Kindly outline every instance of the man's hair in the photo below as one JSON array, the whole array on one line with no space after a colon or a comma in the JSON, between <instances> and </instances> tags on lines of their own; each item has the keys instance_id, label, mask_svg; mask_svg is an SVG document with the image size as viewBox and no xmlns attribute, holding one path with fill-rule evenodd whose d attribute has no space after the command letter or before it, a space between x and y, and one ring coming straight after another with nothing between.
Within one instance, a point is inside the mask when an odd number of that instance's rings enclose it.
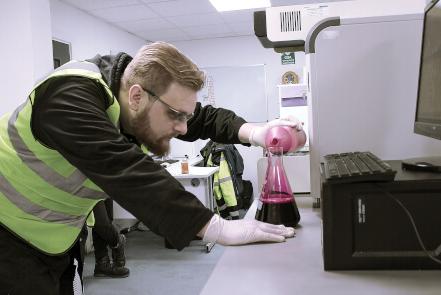
<instances>
[{"instance_id":1,"label":"man's hair","mask_svg":"<svg viewBox=\"0 0 441 295\"><path fill-rule=\"evenodd\" d=\"M123 79L123 84L126 89L130 88L133 84L139 84L158 95L162 95L167 89L172 82L176 82L181 85L197 91L203 87L204 83L204 73L187 57L171 44L163 42L155 42L143 46L137 53L124 72Z\"/></svg>"}]
</instances>

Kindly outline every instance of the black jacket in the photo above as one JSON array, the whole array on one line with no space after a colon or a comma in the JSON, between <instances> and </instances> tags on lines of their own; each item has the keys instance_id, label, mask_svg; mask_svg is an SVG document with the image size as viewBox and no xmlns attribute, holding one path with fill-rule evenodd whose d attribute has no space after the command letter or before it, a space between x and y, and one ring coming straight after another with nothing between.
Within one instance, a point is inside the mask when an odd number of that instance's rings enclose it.
<instances>
[{"instance_id":1,"label":"black jacket","mask_svg":"<svg viewBox=\"0 0 441 295\"><path fill-rule=\"evenodd\" d=\"M236 196L242 195L243 190L242 177L244 169L243 159L239 152L234 145L230 144L222 144L211 141L209 141L200 152L204 159L204 166L206 166L209 157L211 154L213 164L219 167L220 163L221 153L224 153L224 156L227 163L230 171L234 189Z\"/></svg>"},{"instance_id":2,"label":"black jacket","mask_svg":"<svg viewBox=\"0 0 441 295\"><path fill-rule=\"evenodd\" d=\"M121 126L121 133L111 123L105 112L108 102L103 88L96 81L81 77L59 77L44 83L37 92L32 115L31 127L35 138L45 145L60 152L68 161L80 170L120 205L144 223L154 232L165 237L175 248L181 249L188 245L198 232L212 217L213 213L203 206L195 196L185 191L182 185L164 169L141 151L136 138L123 134L124 126ZM209 138L218 142L239 143L238 130L245 121L230 111L209 106L203 107L198 102L194 116L188 123L188 133L178 138L188 141ZM90 60L98 65L106 82L118 99L120 80L124 70L132 58L123 52L115 56L97 56Z\"/></svg>"}]
</instances>

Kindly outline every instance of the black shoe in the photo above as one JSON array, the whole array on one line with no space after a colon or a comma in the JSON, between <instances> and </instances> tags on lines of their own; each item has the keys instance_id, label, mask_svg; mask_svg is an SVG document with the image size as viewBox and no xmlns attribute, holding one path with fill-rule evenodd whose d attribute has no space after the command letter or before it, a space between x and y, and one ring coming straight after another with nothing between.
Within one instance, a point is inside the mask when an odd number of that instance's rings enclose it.
<instances>
[{"instance_id":1,"label":"black shoe","mask_svg":"<svg viewBox=\"0 0 441 295\"><path fill-rule=\"evenodd\" d=\"M108 256L104 256L104 257L98 260L95 265L94 274L95 277L106 277L119 278L123 278L128 277L130 272L128 268L122 267L117 266L111 263L110 264L110 260Z\"/></svg>"},{"instance_id":2,"label":"black shoe","mask_svg":"<svg viewBox=\"0 0 441 295\"><path fill-rule=\"evenodd\" d=\"M124 249L126 243L126 239L124 235L120 233L119 237L119 241L117 246L113 248L111 248L112 252L112 254L113 264L118 267L124 267L126 262L125 256Z\"/></svg>"}]
</instances>

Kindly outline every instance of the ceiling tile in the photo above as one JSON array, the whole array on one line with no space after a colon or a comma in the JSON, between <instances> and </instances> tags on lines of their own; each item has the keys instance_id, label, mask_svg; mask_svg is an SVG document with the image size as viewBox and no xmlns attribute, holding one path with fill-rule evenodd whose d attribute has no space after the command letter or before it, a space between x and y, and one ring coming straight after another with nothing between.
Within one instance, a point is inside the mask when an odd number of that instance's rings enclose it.
<instances>
[{"instance_id":1,"label":"ceiling tile","mask_svg":"<svg viewBox=\"0 0 441 295\"><path fill-rule=\"evenodd\" d=\"M137 0L62 0L61 2L67 3L73 6L87 11L112 7L124 6L137 4L140 2Z\"/></svg>"},{"instance_id":2,"label":"ceiling tile","mask_svg":"<svg viewBox=\"0 0 441 295\"><path fill-rule=\"evenodd\" d=\"M209 33L193 34L189 40L200 40L207 39L220 38L224 38L228 37L237 36L236 34L229 32L227 33Z\"/></svg>"},{"instance_id":3,"label":"ceiling tile","mask_svg":"<svg viewBox=\"0 0 441 295\"><path fill-rule=\"evenodd\" d=\"M173 29L166 29L164 30L160 30L141 32L137 33L137 35L142 36L144 39L154 41L179 41L188 40L190 39L188 35L186 33L179 30Z\"/></svg>"},{"instance_id":4,"label":"ceiling tile","mask_svg":"<svg viewBox=\"0 0 441 295\"><path fill-rule=\"evenodd\" d=\"M237 34L244 35L254 35L254 27L252 23L246 22L242 22L238 23L229 23L228 25L233 32Z\"/></svg>"},{"instance_id":5,"label":"ceiling tile","mask_svg":"<svg viewBox=\"0 0 441 295\"><path fill-rule=\"evenodd\" d=\"M157 18L158 16L151 10L147 6L143 5L129 5L131 6L117 7L107 8L103 9L90 11L90 13L94 15L102 18L108 21L113 22L131 21L152 18Z\"/></svg>"},{"instance_id":6,"label":"ceiling tile","mask_svg":"<svg viewBox=\"0 0 441 295\"><path fill-rule=\"evenodd\" d=\"M92 15L127 31L144 39L151 40L177 41L232 36L254 35L253 16L254 11L264 10L262 8L218 13L208 0L58 0L78 8ZM278 6L341 1L343 0L271 0L273 6Z\"/></svg>"},{"instance_id":7,"label":"ceiling tile","mask_svg":"<svg viewBox=\"0 0 441 295\"><path fill-rule=\"evenodd\" d=\"M204 14L196 14L176 16L168 17L167 20L173 23L178 26L183 27L195 26L202 25L219 24L223 24L224 22L219 13L208 13Z\"/></svg>"},{"instance_id":8,"label":"ceiling tile","mask_svg":"<svg viewBox=\"0 0 441 295\"><path fill-rule=\"evenodd\" d=\"M162 2L172 2L176 0L138 0L140 1L147 4Z\"/></svg>"},{"instance_id":9,"label":"ceiling tile","mask_svg":"<svg viewBox=\"0 0 441 295\"><path fill-rule=\"evenodd\" d=\"M177 0L173 1L161 2L149 4L147 5L158 14L162 16L171 16L184 15L206 13L213 13L217 12L208 0L191 0L193 1L185 0Z\"/></svg>"},{"instance_id":10,"label":"ceiling tile","mask_svg":"<svg viewBox=\"0 0 441 295\"><path fill-rule=\"evenodd\" d=\"M180 29L185 32L190 36L198 35L203 34L209 35L210 34L225 34L231 31L229 27L223 24L218 24L220 25L208 25L202 26L184 27Z\"/></svg>"},{"instance_id":11,"label":"ceiling tile","mask_svg":"<svg viewBox=\"0 0 441 295\"><path fill-rule=\"evenodd\" d=\"M254 19L254 10L238 10L240 11L235 11L221 12L220 14L221 16L225 21L230 23L247 22L253 23Z\"/></svg>"},{"instance_id":12,"label":"ceiling tile","mask_svg":"<svg viewBox=\"0 0 441 295\"><path fill-rule=\"evenodd\" d=\"M167 21L162 18L154 18L150 19L147 19L131 21L119 22L116 23L116 25L128 31L133 32L145 32L151 30L166 29L170 29L175 27L175 25Z\"/></svg>"}]
</instances>

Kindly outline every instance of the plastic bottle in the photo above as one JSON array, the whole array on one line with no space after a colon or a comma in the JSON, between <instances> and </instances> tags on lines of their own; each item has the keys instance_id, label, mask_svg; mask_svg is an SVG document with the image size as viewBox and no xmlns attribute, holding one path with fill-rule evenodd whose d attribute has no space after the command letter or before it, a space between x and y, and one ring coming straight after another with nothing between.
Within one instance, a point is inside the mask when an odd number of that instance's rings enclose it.
<instances>
[{"instance_id":1,"label":"plastic bottle","mask_svg":"<svg viewBox=\"0 0 441 295\"><path fill-rule=\"evenodd\" d=\"M274 147L283 147L283 153L293 152L304 146L306 142L306 135L303 130L299 131L295 128L287 126L274 126L269 129L266 135L265 140L265 144L267 148Z\"/></svg>"},{"instance_id":2,"label":"plastic bottle","mask_svg":"<svg viewBox=\"0 0 441 295\"><path fill-rule=\"evenodd\" d=\"M181 162L181 174L189 174L189 168L188 157L189 156L185 155L185 160L184 158Z\"/></svg>"}]
</instances>

